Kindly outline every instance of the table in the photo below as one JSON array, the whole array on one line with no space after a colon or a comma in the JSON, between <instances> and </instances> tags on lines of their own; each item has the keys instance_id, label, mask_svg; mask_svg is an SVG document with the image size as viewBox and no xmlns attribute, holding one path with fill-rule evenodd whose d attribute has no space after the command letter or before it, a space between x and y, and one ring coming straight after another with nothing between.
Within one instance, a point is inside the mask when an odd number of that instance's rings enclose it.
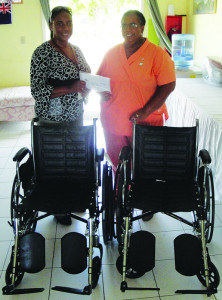
<instances>
[{"instance_id":1,"label":"table","mask_svg":"<svg viewBox=\"0 0 222 300\"><path fill-rule=\"evenodd\" d=\"M168 98L166 102L169 114L169 118L166 123L167 126L174 126L179 127L194 126L197 118L199 121L200 127L199 136L199 150L204 148L208 150L211 156L212 160L211 166L214 178L215 196L216 203L221 203L222 199L222 86L215 86L208 83L203 78L177 78L176 84L176 88L172 94Z\"/></svg>"}]
</instances>

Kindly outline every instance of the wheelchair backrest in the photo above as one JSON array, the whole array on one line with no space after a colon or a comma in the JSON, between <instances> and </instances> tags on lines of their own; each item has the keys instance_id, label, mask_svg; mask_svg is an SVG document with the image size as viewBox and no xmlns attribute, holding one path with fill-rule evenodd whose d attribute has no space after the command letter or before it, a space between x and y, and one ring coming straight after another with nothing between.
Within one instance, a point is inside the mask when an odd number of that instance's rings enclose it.
<instances>
[{"instance_id":1,"label":"wheelchair backrest","mask_svg":"<svg viewBox=\"0 0 222 300\"><path fill-rule=\"evenodd\" d=\"M37 181L52 181L56 183L57 180L71 181L81 181L84 179L92 182L95 177L94 167L95 161L95 143L94 134L95 126L81 126L75 127L68 125L59 126L51 125L38 125L34 124L32 134L32 147L35 173Z\"/></svg>"},{"instance_id":2,"label":"wheelchair backrest","mask_svg":"<svg viewBox=\"0 0 222 300\"><path fill-rule=\"evenodd\" d=\"M135 180L151 179L168 180L181 180L192 181L194 180L196 157L196 127L180 127L152 126L136 125L134 128L135 132L134 138L133 161L133 176Z\"/></svg>"}]
</instances>

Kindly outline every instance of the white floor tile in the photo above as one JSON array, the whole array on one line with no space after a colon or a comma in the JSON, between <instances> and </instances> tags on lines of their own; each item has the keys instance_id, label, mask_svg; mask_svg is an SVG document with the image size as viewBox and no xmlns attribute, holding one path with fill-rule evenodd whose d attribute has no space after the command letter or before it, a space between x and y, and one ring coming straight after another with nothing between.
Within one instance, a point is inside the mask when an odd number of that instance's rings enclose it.
<instances>
[{"instance_id":1,"label":"white floor tile","mask_svg":"<svg viewBox=\"0 0 222 300\"><path fill-rule=\"evenodd\" d=\"M220 219L216 213L215 216L214 227L222 227L222 218Z\"/></svg>"},{"instance_id":2,"label":"white floor tile","mask_svg":"<svg viewBox=\"0 0 222 300\"><path fill-rule=\"evenodd\" d=\"M4 148L13 147L16 145L17 139L9 138L7 139L1 139L1 147L6 147Z\"/></svg>"},{"instance_id":3,"label":"white floor tile","mask_svg":"<svg viewBox=\"0 0 222 300\"><path fill-rule=\"evenodd\" d=\"M221 224L222 222L222 204L218 204L220 205L216 205L215 208L215 212L217 216L220 220Z\"/></svg>"},{"instance_id":4,"label":"white floor tile","mask_svg":"<svg viewBox=\"0 0 222 300\"><path fill-rule=\"evenodd\" d=\"M7 218L9 221L10 217L10 202L9 198L5 198L7 199L0 199L0 208L1 206L0 213L0 218Z\"/></svg>"},{"instance_id":5,"label":"white floor tile","mask_svg":"<svg viewBox=\"0 0 222 300\"><path fill-rule=\"evenodd\" d=\"M222 227L215 227L214 230L213 237L211 243L209 244L208 245L209 250L211 255L221 254L222 256Z\"/></svg>"},{"instance_id":6,"label":"white floor tile","mask_svg":"<svg viewBox=\"0 0 222 300\"><path fill-rule=\"evenodd\" d=\"M6 198L10 199L11 196L12 182L5 182L7 183L0 182L0 199L4 199Z\"/></svg>"},{"instance_id":7,"label":"white floor tile","mask_svg":"<svg viewBox=\"0 0 222 300\"><path fill-rule=\"evenodd\" d=\"M117 270L115 265L103 265L104 285L105 295L105 299L108 300L119 299L117 300L124 299L146 299L150 297L158 297L158 291L157 291L149 290L151 291L143 290L128 290L124 292L121 292L120 287L121 282L122 280L122 276ZM127 279L128 287L137 287L142 288L140 287L156 288L156 284L153 275L152 270L151 272L147 272L146 274L139 278L135 279Z\"/></svg>"},{"instance_id":8,"label":"white floor tile","mask_svg":"<svg viewBox=\"0 0 222 300\"><path fill-rule=\"evenodd\" d=\"M0 168L3 169L7 166L8 157L0 157Z\"/></svg>"},{"instance_id":9,"label":"white floor tile","mask_svg":"<svg viewBox=\"0 0 222 300\"><path fill-rule=\"evenodd\" d=\"M56 238L55 243L54 257L53 260L53 268L61 268L61 239L57 239Z\"/></svg>"},{"instance_id":10,"label":"white floor tile","mask_svg":"<svg viewBox=\"0 0 222 300\"><path fill-rule=\"evenodd\" d=\"M180 230L179 231L183 230L181 223L166 215L161 213L156 213L151 220L147 222L141 221L140 220L141 228L142 230L146 230L152 232L174 231Z\"/></svg>"},{"instance_id":11,"label":"white floor tile","mask_svg":"<svg viewBox=\"0 0 222 300\"><path fill-rule=\"evenodd\" d=\"M61 238L66 234L70 232L78 232L82 234L85 234L86 230L86 223L78 221L78 220L72 218L72 224L69 226L65 226L59 223L57 225L57 229L56 238ZM87 221L88 215L89 214L84 213L80 213L82 214L77 214L81 217L86 219Z\"/></svg>"},{"instance_id":12,"label":"white floor tile","mask_svg":"<svg viewBox=\"0 0 222 300\"><path fill-rule=\"evenodd\" d=\"M12 151L12 148L11 147L5 148L1 147L0 150L0 158L8 158Z\"/></svg>"},{"instance_id":13,"label":"white floor tile","mask_svg":"<svg viewBox=\"0 0 222 300\"><path fill-rule=\"evenodd\" d=\"M27 123L30 123L30 121L20 121L16 122L16 121L9 122L3 121L5 122L0 122L0 127L1 127L3 132L7 132L13 134L16 132L20 132L24 130Z\"/></svg>"},{"instance_id":14,"label":"white floor tile","mask_svg":"<svg viewBox=\"0 0 222 300\"><path fill-rule=\"evenodd\" d=\"M222 290L220 290L220 292L219 290L217 294L215 294L215 298L218 300L222 300Z\"/></svg>"},{"instance_id":15,"label":"white floor tile","mask_svg":"<svg viewBox=\"0 0 222 300\"><path fill-rule=\"evenodd\" d=\"M220 283L218 287L218 290L222 291L222 255L214 255L216 256L211 256L211 259L212 263L216 266L218 273L219 271L220 279ZM220 299L222 300L222 298Z\"/></svg>"},{"instance_id":16,"label":"white floor tile","mask_svg":"<svg viewBox=\"0 0 222 300\"><path fill-rule=\"evenodd\" d=\"M45 242L45 267L48 268L52 268L54 255L55 239L46 239Z\"/></svg>"},{"instance_id":17,"label":"white floor tile","mask_svg":"<svg viewBox=\"0 0 222 300\"><path fill-rule=\"evenodd\" d=\"M17 288L19 289L30 288L42 288L46 289L43 292L39 293L26 294L16 295L10 295L4 296L0 295L1 299L14 300L43 300L48 300L49 294L50 281L51 273L51 269L45 269L38 273L32 274L25 273L23 278L21 282L18 286ZM4 271L1 277L0 282L1 287L5 286L5 280L4 282L5 273Z\"/></svg>"},{"instance_id":18,"label":"white floor tile","mask_svg":"<svg viewBox=\"0 0 222 300\"><path fill-rule=\"evenodd\" d=\"M173 231L171 232L166 232L154 233L154 235L156 238L156 260L173 259L174 259L174 239L181 234L185 233L182 231Z\"/></svg>"},{"instance_id":19,"label":"white floor tile","mask_svg":"<svg viewBox=\"0 0 222 300\"><path fill-rule=\"evenodd\" d=\"M118 244L117 239L113 239L112 241L109 241L107 245L103 244L103 264L108 265L108 264L112 264L115 265L116 263L117 258L119 257Z\"/></svg>"},{"instance_id":20,"label":"white floor tile","mask_svg":"<svg viewBox=\"0 0 222 300\"><path fill-rule=\"evenodd\" d=\"M83 289L87 284L88 286L88 273L87 269L83 272L82 273L73 275L74 274L69 274L64 271L60 268L54 268L53 270L52 277L52 281L51 285L52 287L57 286L62 286L80 289ZM61 300L59 299L68 300L72 300L70 299L77 300L104 300L103 289L103 284L102 275L100 275L99 281L97 287L95 288L90 296L89 295L83 296L85 295L81 295L66 293L61 292L52 290L50 292L50 296L49 300Z\"/></svg>"},{"instance_id":21,"label":"white floor tile","mask_svg":"<svg viewBox=\"0 0 222 300\"><path fill-rule=\"evenodd\" d=\"M102 229L102 222L100 222L98 231L103 248L102 274L101 274L98 285L91 296L85 296L54 291L49 288L52 286L59 285L71 287L82 288L87 284L88 275L86 270L80 274L74 275L68 274L61 269L61 239L67 232L79 232L85 235L86 224L73 219L71 226L65 226L58 224L53 216L48 217L38 222L36 231L40 233L45 237L46 253L46 268L38 274L26 274L19 287L22 288L29 287L46 287L43 293L23 295L4 296L0 295L0 299L23 300L58 300L62 299L67 300L89 299L96 300L131 300L147 299L160 300L203 300L205 299L222 300L222 282L218 288L218 293L210 298L205 295L183 295L175 294L175 289L205 289L196 277L186 277L180 274L175 270L174 253L174 238L185 232L191 232L193 228L164 214L158 213L149 222L139 221L133 222L133 231L146 230L153 233L156 238L156 265L153 271L147 273L139 279L127 279L128 286L149 287L156 287L156 283L160 289L160 294L156 291L127 291L123 294L120 290L120 285L122 278L116 268L116 260L119 255L117 240L115 238L105 246L103 242ZM17 151L26 145L30 150L30 126L31 122L0 122L0 240L0 277L1 275L0 283L2 288L4 284L5 271L8 265L11 254L11 250L13 234L12 228L7 223L10 219L10 201L12 184L15 173L15 163L11 160ZM220 274L222 274L222 244L221 240L222 232L222 204L216 204L216 211L214 235L213 240L208 246L212 261L217 267ZM97 136L97 146L105 148L104 138L102 130L100 126L100 122L97 122L98 127ZM188 220L192 220L191 213L177 213L181 216ZM50 285L52 262L54 268L52 274L52 285ZM94 249L94 256L99 255L99 249ZM87 217L89 215L79 214L83 217Z\"/></svg>"},{"instance_id":22,"label":"white floor tile","mask_svg":"<svg viewBox=\"0 0 222 300\"><path fill-rule=\"evenodd\" d=\"M11 188L12 186L15 175L16 171L14 167L13 169L11 168L4 168L2 172L0 174L0 183L2 183L6 182L11 183Z\"/></svg>"},{"instance_id":23,"label":"white floor tile","mask_svg":"<svg viewBox=\"0 0 222 300\"><path fill-rule=\"evenodd\" d=\"M0 247L1 251L0 260L0 270L4 270L3 269L5 262L7 254L10 248L9 249L10 244L10 241L0 241Z\"/></svg>"},{"instance_id":24,"label":"white floor tile","mask_svg":"<svg viewBox=\"0 0 222 300\"><path fill-rule=\"evenodd\" d=\"M9 225L8 223L9 219L10 218L0 218L0 241L10 241L13 237L13 233L12 229Z\"/></svg>"},{"instance_id":25,"label":"white floor tile","mask_svg":"<svg viewBox=\"0 0 222 300\"><path fill-rule=\"evenodd\" d=\"M43 235L45 239L51 239L55 238L56 232L56 222L54 218L54 216L50 216L38 221L37 223L36 232L38 232Z\"/></svg>"},{"instance_id":26,"label":"white floor tile","mask_svg":"<svg viewBox=\"0 0 222 300\"><path fill-rule=\"evenodd\" d=\"M160 289L160 296L171 296L175 295L175 291L178 290L191 289L206 290L203 286L199 281L196 276L184 276L178 273L175 269L175 264L174 260L166 260L162 261L157 261L154 270L154 275L156 279L158 285Z\"/></svg>"},{"instance_id":27,"label":"white floor tile","mask_svg":"<svg viewBox=\"0 0 222 300\"><path fill-rule=\"evenodd\" d=\"M167 296L161 297L161 300L206 300L206 299L210 300L214 300L216 299L214 295L213 295L210 297L209 297L205 295L182 295L178 294L174 296Z\"/></svg>"}]
</instances>

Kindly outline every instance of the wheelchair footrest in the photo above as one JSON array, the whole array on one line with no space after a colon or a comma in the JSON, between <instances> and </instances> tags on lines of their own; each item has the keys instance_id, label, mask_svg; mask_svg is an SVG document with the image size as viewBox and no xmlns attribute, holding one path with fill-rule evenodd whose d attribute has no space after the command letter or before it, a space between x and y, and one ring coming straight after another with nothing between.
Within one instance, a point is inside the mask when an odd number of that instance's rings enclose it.
<instances>
[{"instance_id":1,"label":"wheelchair footrest","mask_svg":"<svg viewBox=\"0 0 222 300\"><path fill-rule=\"evenodd\" d=\"M83 290L79 289L72 288L59 286L56 286L52 288L52 290L64 292L68 293L77 294L86 295L90 295L92 292L92 288L89 287L91 286L86 286Z\"/></svg>"},{"instance_id":2,"label":"wheelchair footrest","mask_svg":"<svg viewBox=\"0 0 222 300\"><path fill-rule=\"evenodd\" d=\"M20 254L21 266L22 270L28 273L35 273L39 272L43 269L45 268L45 239L41 234L37 233L28 233L21 238L20 243Z\"/></svg>"},{"instance_id":3,"label":"wheelchair footrest","mask_svg":"<svg viewBox=\"0 0 222 300\"><path fill-rule=\"evenodd\" d=\"M155 266L155 237L152 233L145 231L140 231L133 233L130 238L130 245L128 251L128 261L127 265L131 268L138 272L144 273L149 271L153 269Z\"/></svg>"},{"instance_id":4,"label":"wheelchair footrest","mask_svg":"<svg viewBox=\"0 0 222 300\"><path fill-rule=\"evenodd\" d=\"M79 233L73 232L66 234L61 240L61 263L62 269L66 272L70 274L77 274L83 272L87 267L87 255L88 257L87 241L85 236Z\"/></svg>"},{"instance_id":5,"label":"wheelchair footrest","mask_svg":"<svg viewBox=\"0 0 222 300\"><path fill-rule=\"evenodd\" d=\"M44 290L44 288L35 288L19 289L13 289L15 288L11 285L9 286L7 286L3 287L2 292L3 290L3 295L8 295L25 294L36 293L43 292Z\"/></svg>"},{"instance_id":6,"label":"wheelchair footrest","mask_svg":"<svg viewBox=\"0 0 222 300\"><path fill-rule=\"evenodd\" d=\"M202 255L201 242L197 237L190 234L183 234L175 238L174 242L175 260L175 267L178 272L183 275L188 276L192 276L197 274L201 269L202 265L202 261L201 259Z\"/></svg>"},{"instance_id":7,"label":"wheelchair footrest","mask_svg":"<svg viewBox=\"0 0 222 300\"><path fill-rule=\"evenodd\" d=\"M122 292L125 292L127 290L154 290L158 291L161 289L159 288L151 288L143 287L145 288L141 287L128 287L127 283L128 282L125 281L121 282L121 286L120 288Z\"/></svg>"},{"instance_id":8,"label":"wheelchair footrest","mask_svg":"<svg viewBox=\"0 0 222 300\"><path fill-rule=\"evenodd\" d=\"M175 291L175 293L180 294L205 294L209 296L211 296L213 294L217 293L217 289L211 289L209 290L179 290Z\"/></svg>"}]
</instances>

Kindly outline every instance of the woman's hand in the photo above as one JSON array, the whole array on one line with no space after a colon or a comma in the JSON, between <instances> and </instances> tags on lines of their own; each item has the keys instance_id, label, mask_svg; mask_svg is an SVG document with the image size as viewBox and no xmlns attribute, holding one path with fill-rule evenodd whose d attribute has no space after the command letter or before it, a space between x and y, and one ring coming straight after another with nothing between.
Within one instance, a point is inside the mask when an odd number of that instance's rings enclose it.
<instances>
[{"instance_id":1,"label":"woman's hand","mask_svg":"<svg viewBox=\"0 0 222 300\"><path fill-rule=\"evenodd\" d=\"M147 118L148 114L144 108L140 109L135 112L131 115L129 119L132 121L135 119L138 120L145 120Z\"/></svg>"},{"instance_id":2,"label":"woman's hand","mask_svg":"<svg viewBox=\"0 0 222 300\"><path fill-rule=\"evenodd\" d=\"M90 91L90 90L86 88L86 83L85 81L77 80L70 86L70 90L74 93L81 93L84 97L87 96Z\"/></svg>"},{"instance_id":3,"label":"woman's hand","mask_svg":"<svg viewBox=\"0 0 222 300\"><path fill-rule=\"evenodd\" d=\"M107 91L103 91L105 92L101 92L97 93L99 94L102 101L108 101L111 97L111 93Z\"/></svg>"}]
</instances>

